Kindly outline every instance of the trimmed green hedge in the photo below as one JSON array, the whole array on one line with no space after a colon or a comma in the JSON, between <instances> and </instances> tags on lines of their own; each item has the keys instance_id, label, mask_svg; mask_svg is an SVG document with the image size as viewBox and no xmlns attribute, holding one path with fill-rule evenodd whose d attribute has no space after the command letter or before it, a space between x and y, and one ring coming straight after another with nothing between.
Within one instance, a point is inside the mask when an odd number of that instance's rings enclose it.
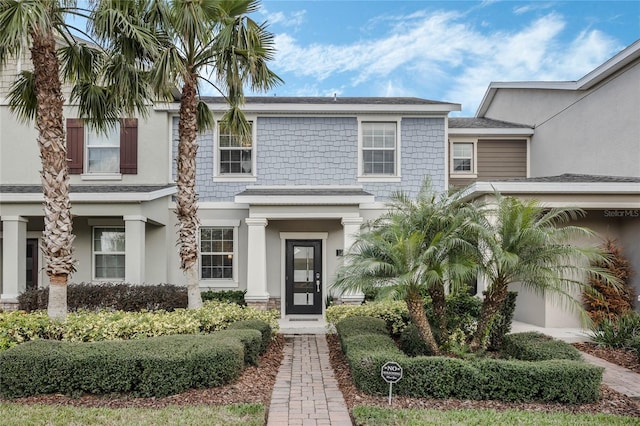
<instances>
[{"instance_id":1,"label":"trimmed green hedge","mask_svg":"<svg viewBox=\"0 0 640 426\"><path fill-rule=\"evenodd\" d=\"M347 338L353 336L365 334L375 334L388 336L389 332L386 323L383 319L365 316L352 316L339 321L336 325L336 330L340 337L341 338Z\"/></svg>"},{"instance_id":2,"label":"trimmed green hedge","mask_svg":"<svg viewBox=\"0 0 640 426\"><path fill-rule=\"evenodd\" d=\"M240 329L236 330L222 330L214 333L222 339L238 339L243 345L244 358L243 358L245 365L258 365L258 361L262 344L262 337L260 331L253 329Z\"/></svg>"},{"instance_id":3,"label":"trimmed green hedge","mask_svg":"<svg viewBox=\"0 0 640 426\"><path fill-rule=\"evenodd\" d=\"M400 349L407 355L412 357L419 356L428 356L433 355L433 351L431 349L425 342L420 335L418 328L414 324L410 324L400 335L398 342Z\"/></svg>"},{"instance_id":4,"label":"trimmed green hedge","mask_svg":"<svg viewBox=\"0 0 640 426\"><path fill-rule=\"evenodd\" d=\"M261 339L260 354L264 354L268 347L272 338L272 329L270 325L265 321L259 320L243 320L233 323L228 326L227 330L242 330L246 329L257 330L261 333Z\"/></svg>"},{"instance_id":5,"label":"trimmed green hedge","mask_svg":"<svg viewBox=\"0 0 640 426\"><path fill-rule=\"evenodd\" d=\"M388 393L388 386L380 377L380 371L383 364L389 361L397 361L403 367L403 378L394 386L394 390L398 395L429 398L488 399L507 401L535 401L569 403L584 403L597 401L599 397L599 390L603 369L580 361L562 360L552 360L536 362L498 360L489 358L475 361L444 357L407 357L395 351L369 353L351 349L347 356L355 384L362 391L373 394L384 395Z\"/></svg>"},{"instance_id":6,"label":"trimmed green hedge","mask_svg":"<svg viewBox=\"0 0 640 426\"><path fill-rule=\"evenodd\" d=\"M78 395L84 393L102 394L117 393L131 393L136 396L147 397L160 397L178 393L194 387L215 387L231 382L239 376L244 364L244 347L238 337L215 333L208 335L187 335L165 336L140 340L82 343L41 340L26 343L0 353L0 396L10 398L49 393L64 393L70 395ZM246 330L246 336L253 334L255 347L259 347L259 333Z\"/></svg>"},{"instance_id":7,"label":"trimmed green hedge","mask_svg":"<svg viewBox=\"0 0 640 426\"><path fill-rule=\"evenodd\" d=\"M186 287L168 284L152 285L135 285L124 283L74 283L67 286L67 303L69 312L75 312L81 310L97 311L102 310L118 310L132 312L143 310L150 311L162 310L169 311L187 307L187 294ZM27 290L18 296L19 309L29 312L47 309L49 288L45 287L39 289Z\"/></svg>"},{"instance_id":8,"label":"trimmed green hedge","mask_svg":"<svg viewBox=\"0 0 640 426\"><path fill-rule=\"evenodd\" d=\"M526 361L538 361L554 359L563 359L579 361L583 359L579 351L571 345L567 343L538 332L523 332L506 335L503 341L501 352L504 358L513 358Z\"/></svg>"},{"instance_id":9,"label":"trimmed green hedge","mask_svg":"<svg viewBox=\"0 0 640 426\"><path fill-rule=\"evenodd\" d=\"M214 301L227 302L234 303L240 306L245 306L247 305L244 297L246 293L246 290L224 290L214 291L210 290L201 293L202 301Z\"/></svg>"},{"instance_id":10,"label":"trimmed green hedge","mask_svg":"<svg viewBox=\"0 0 640 426\"><path fill-rule=\"evenodd\" d=\"M384 395L388 393L388 385L379 375L383 364L389 361L397 361L403 368L403 378L393 388L398 395L416 397L472 399L493 399L505 401L536 401L570 403L594 402L598 399L603 369L580 361L566 360L552 360L536 362L499 360L490 358L478 359L472 361L445 357L408 357L399 349L389 335L382 335L380 326L373 322L366 322L361 318L347 318L336 324L338 332L345 330L348 335L340 337L356 386L366 393Z\"/></svg>"}]
</instances>

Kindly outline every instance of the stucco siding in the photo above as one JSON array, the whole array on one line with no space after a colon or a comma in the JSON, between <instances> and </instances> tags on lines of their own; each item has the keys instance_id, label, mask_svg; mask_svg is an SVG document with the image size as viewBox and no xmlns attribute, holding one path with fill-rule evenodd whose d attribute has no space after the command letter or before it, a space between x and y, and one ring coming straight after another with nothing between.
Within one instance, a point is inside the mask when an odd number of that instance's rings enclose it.
<instances>
[{"instance_id":1,"label":"stucco siding","mask_svg":"<svg viewBox=\"0 0 640 426\"><path fill-rule=\"evenodd\" d=\"M636 61L624 70L587 91L574 91L519 89L499 89L485 117L527 124L535 127L535 133L531 141L531 177L559 175L563 173L592 174L619 176L640 176L640 83L640 61Z\"/></svg>"}]
</instances>

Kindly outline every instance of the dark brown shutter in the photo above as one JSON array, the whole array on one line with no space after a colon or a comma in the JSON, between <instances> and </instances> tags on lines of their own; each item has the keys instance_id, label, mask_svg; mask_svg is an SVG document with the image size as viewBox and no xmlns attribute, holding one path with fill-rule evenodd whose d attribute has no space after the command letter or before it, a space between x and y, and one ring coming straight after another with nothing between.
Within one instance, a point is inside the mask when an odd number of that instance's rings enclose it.
<instances>
[{"instance_id":1,"label":"dark brown shutter","mask_svg":"<svg viewBox=\"0 0 640 426\"><path fill-rule=\"evenodd\" d=\"M137 126L137 119L135 118L121 119L120 148L120 174L137 174L138 141Z\"/></svg>"},{"instance_id":2,"label":"dark brown shutter","mask_svg":"<svg viewBox=\"0 0 640 426\"><path fill-rule=\"evenodd\" d=\"M66 131L67 145L67 159L70 174L79 174L83 173L84 141L84 129L82 120L78 119L67 119L67 127Z\"/></svg>"}]
</instances>

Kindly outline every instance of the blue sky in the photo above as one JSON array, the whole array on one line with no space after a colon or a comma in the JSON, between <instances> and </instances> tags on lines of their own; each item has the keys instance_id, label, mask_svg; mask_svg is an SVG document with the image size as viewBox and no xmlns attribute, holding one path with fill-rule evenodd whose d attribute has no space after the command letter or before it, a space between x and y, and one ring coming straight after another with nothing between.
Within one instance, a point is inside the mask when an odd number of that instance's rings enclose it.
<instances>
[{"instance_id":1,"label":"blue sky","mask_svg":"<svg viewBox=\"0 0 640 426\"><path fill-rule=\"evenodd\" d=\"M252 16L258 21L267 21L276 41L277 55L271 67L286 82L266 95L289 96L382 96L411 96L460 103L463 108L461 115L472 117L490 81L577 80L640 37L640 1L475 1L301 1L263 0L261 10Z\"/></svg>"}]
</instances>

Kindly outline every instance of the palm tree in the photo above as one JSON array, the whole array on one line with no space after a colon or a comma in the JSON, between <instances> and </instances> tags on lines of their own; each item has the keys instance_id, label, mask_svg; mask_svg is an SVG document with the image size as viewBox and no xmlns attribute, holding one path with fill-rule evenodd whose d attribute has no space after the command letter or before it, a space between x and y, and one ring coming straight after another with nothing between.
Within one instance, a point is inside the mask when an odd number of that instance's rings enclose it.
<instances>
[{"instance_id":1,"label":"palm tree","mask_svg":"<svg viewBox=\"0 0 640 426\"><path fill-rule=\"evenodd\" d=\"M432 298L441 338L446 336L445 307L444 298L447 286L452 286L454 291L474 270L470 255L474 249L469 233L469 211L473 206L464 206L458 194L450 196L439 196L426 183L415 201L402 194L396 194L392 197L389 213L374 222L370 230L364 230L346 255L344 265L339 269L335 286L340 289L361 291L374 287L380 289L381 296L391 296L405 300L412 321L418 329L421 337L434 354L438 354L439 350L431 325L425 314L423 295L426 290Z\"/></svg>"},{"instance_id":2,"label":"palm tree","mask_svg":"<svg viewBox=\"0 0 640 426\"><path fill-rule=\"evenodd\" d=\"M63 318L67 312L66 292L68 279L77 267L73 254L73 242L71 206L69 199L69 180L63 118L63 105L65 101L61 88L63 82L73 84L70 101L78 104L79 116L88 119L89 123L99 129L104 129L113 123L122 112L131 111L139 102L133 101L127 90L132 87L129 79L137 72L135 66L124 67L123 56L113 55L97 46L77 42L70 32L72 28L65 21L65 14L72 13L87 16L87 12L77 8L73 0L51 0L29 1L1 0L0 5L0 63L4 66L10 58L19 59L25 51L30 50L32 71L24 71L18 75L9 95L9 105L22 121L35 121L42 165L41 178L44 196L44 225L42 249L50 282L48 313L52 318ZM120 72L114 72L113 59L120 59ZM133 35L122 33L118 37L123 40ZM144 87L135 90L144 96Z\"/></svg>"},{"instance_id":3,"label":"palm tree","mask_svg":"<svg viewBox=\"0 0 640 426\"><path fill-rule=\"evenodd\" d=\"M180 249L181 268L187 277L188 299L188 308L198 308L202 303L199 287L198 256L198 208L195 184L196 174L197 134L214 126L215 121L212 113L204 102L198 99L200 83L210 84L226 98L230 107L221 119L230 130L242 138L250 138L250 127L240 108L244 101L243 88L245 84L258 91L270 89L281 81L266 65L274 55L273 35L267 31L265 25L259 25L245 15L257 10L259 3L254 0L209 0L195 1L175 0L168 3L160 0L151 0L147 6L146 20L158 33L164 35L163 44L152 70L152 80L157 94L164 95L174 87L180 87L179 136L177 162L177 180L176 213L179 221L178 242ZM206 77L212 73L212 80Z\"/></svg>"},{"instance_id":4,"label":"palm tree","mask_svg":"<svg viewBox=\"0 0 640 426\"><path fill-rule=\"evenodd\" d=\"M571 307L582 309L580 304L571 295L574 290L585 287L584 279L586 275L597 275L615 285L615 279L608 275L604 270L589 266L596 261L607 261L603 252L593 247L581 247L569 244L576 237L591 237L595 234L588 229L579 226L563 225L585 214L582 210L569 208L546 208L534 200L522 200L512 197L503 197L497 194L497 208L493 211L489 211L484 224L485 231L481 237L484 254L479 268L489 284L482 306L477 329L470 342L470 350L477 351L483 349L493 320L506 298L509 285L518 282L523 286L541 294L549 291L558 295Z\"/></svg>"}]
</instances>

